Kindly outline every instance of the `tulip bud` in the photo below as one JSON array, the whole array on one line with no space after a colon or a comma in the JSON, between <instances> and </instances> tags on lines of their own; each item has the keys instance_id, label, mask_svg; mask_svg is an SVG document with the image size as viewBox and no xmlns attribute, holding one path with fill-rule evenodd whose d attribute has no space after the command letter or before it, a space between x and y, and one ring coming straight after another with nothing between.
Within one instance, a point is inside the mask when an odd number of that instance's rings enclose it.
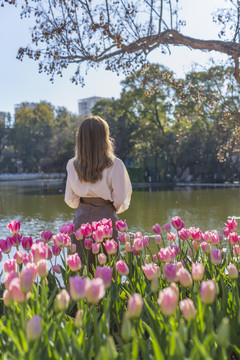
<instances>
[{"instance_id":1,"label":"tulip bud","mask_svg":"<svg viewBox=\"0 0 240 360\"><path fill-rule=\"evenodd\" d=\"M10 293L8 290L4 290L3 295L3 299L4 305L8 307L11 306L13 301Z\"/></svg>"},{"instance_id":2,"label":"tulip bud","mask_svg":"<svg viewBox=\"0 0 240 360\"><path fill-rule=\"evenodd\" d=\"M75 325L77 328L81 328L82 327L83 319L83 310L78 310L75 316Z\"/></svg>"},{"instance_id":3,"label":"tulip bud","mask_svg":"<svg viewBox=\"0 0 240 360\"><path fill-rule=\"evenodd\" d=\"M115 343L113 337L110 335L108 335L106 343L106 358L110 360L111 359L116 359L116 358L118 354L117 352Z\"/></svg>"},{"instance_id":4,"label":"tulip bud","mask_svg":"<svg viewBox=\"0 0 240 360\"><path fill-rule=\"evenodd\" d=\"M140 316L142 310L143 302L141 295L137 293L131 295L128 301L127 312L128 317L131 318L135 318Z\"/></svg>"},{"instance_id":5,"label":"tulip bud","mask_svg":"<svg viewBox=\"0 0 240 360\"><path fill-rule=\"evenodd\" d=\"M26 331L27 337L29 341L34 341L40 338L42 331L42 321L40 316L36 315L34 315L31 319L27 321L26 326Z\"/></svg>"},{"instance_id":6,"label":"tulip bud","mask_svg":"<svg viewBox=\"0 0 240 360\"><path fill-rule=\"evenodd\" d=\"M67 310L70 301L70 297L68 293L64 288L56 297L56 301L55 306L57 311L63 311Z\"/></svg>"}]
</instances>

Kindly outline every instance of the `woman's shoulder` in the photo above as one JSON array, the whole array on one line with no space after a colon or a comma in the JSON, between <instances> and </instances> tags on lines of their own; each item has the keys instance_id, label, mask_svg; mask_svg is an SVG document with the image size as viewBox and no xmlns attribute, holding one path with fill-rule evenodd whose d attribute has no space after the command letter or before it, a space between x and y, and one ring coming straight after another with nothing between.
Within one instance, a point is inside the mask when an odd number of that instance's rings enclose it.
<instances>
[{"instance_id":1,"label":"woman's shoulder","mask_svg":"<svg viewBox=\"0 0 240 360\"><path fill-rule=\"evenodd\" d=\"M67 170L68 170L74 167L74 160L77 158L74 157L70 159L69 159L67 163L67 167L66 165Z\"/></svg>"}]
</instances>

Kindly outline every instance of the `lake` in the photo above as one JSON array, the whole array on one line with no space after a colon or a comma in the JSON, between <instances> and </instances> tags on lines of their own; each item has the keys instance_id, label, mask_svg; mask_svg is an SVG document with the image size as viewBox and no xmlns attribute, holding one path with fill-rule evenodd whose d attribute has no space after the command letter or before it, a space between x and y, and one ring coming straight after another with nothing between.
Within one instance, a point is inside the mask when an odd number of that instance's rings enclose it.
<instances>
[{"instance_id":1,"label":"lake","mask_svg":"<svg viewBox=\"0 0 240 360\"><path fill-rule=\"evenodd\" d=\"M153 235L151 228L156 222L162 225L170 221L173 216L180 216L185 223L185 227L193 226L198 227L203 231L216 229L221 231L227 219L233 217L240 219L240 211L239 202L240 188L235 187L231 188L219 188L203 189L195 188L167 189L134 189L130 208L119 217L127 220L129 230L133 232L140 231L147 235ZM73 220L74 210L70 209L64 202L64 184L60 181L55 181L34 180L36 181L0 182L0 238L4 238L10 234L6 226L12 219L21 221L21 234L28 236L38 237L43 230L49 230L54 233L58 232L62 224Z\"/></svg>"}]
</instances>

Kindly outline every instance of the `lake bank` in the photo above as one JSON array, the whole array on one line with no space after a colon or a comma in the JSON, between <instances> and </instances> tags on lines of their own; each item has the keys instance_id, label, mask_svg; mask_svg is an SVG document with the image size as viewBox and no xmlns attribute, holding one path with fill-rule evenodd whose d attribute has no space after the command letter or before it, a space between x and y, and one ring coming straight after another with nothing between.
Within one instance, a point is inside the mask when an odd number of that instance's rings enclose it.
<instances>
[{"instance_id":1,"label":"lake bank","mask_svg":"<svg viewBox=\"0 0 240 360\"><path fill-rule=\"evenodd\" d=\"M28 185L37 185L41 183L41 181L47 182L51 183L64 181L66 178L66 173L31 173L13 174L9 174L0 174L0 182L7 182L26 181L28 182ZM168 188L172 187L175 188L193 188L210 187L214 188L235 187L240 187L240 182L235 181L231 183L227 182L223 183L211 183L189 182L163 183L148 182L140 183L132 183L133 187L136 188Z\"/></svg>"}]
</instances>

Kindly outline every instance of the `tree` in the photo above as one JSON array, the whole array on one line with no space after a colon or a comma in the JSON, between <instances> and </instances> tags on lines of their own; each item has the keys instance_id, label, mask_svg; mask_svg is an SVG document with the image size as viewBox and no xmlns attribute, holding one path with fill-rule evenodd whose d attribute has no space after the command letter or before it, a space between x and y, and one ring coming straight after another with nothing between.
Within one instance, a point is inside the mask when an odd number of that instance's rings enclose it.
<instances>
[{"instance_id":1,"label":"tree","mask_svg":"<svg viewBox=\"0 0 240 360\"><path fill-rule=\"evenodd\" d=\"M20 108L16 113L14 129L15 133L14 137L15 139L15 145L18 158L22 161L24 171L31 172L41 171L41 160L45 157L49 150L49 141L52 136L54 121L54 109L50 103L42 102L33 106L29 107L27 103L23 103Z\"/></svg>"},{"instance_id":2,"label":"tree","mask_svg":"<svg viewBox=\"0 0 240 360\"><path fill-rule=\"evenodd\" d=\"M19 48L18 57L21 61L25 55L38 61L40 72L44 71L53 78L55 74L61 75L64 70L71 64L78 65L71 81L83 83L81 64L85 63L92 67L98 66L103 62L105 69L118 72L122 70L128 75L148 62L148 56L155 48L160 48L163 54L170 50L169 45L180 45L205 51L215 51L226 54L233 60L235 78L240 83L239 67L240 45L240 4L239 0L227 0L226 10L220 9L213 17L213 21L222 26L219 32L220 40L214 39L202 40L185 35L181 32L185 22L181 17L180 5L184 6L184 2L177 0L140 0L133 2L126 0L101 0L97 1L83 0L70 1L64 0L50 0L46 2L39 0L22 0L22 17L35 16L35 25L32 30L32 37L33 47ZM9 3L15 4L15 0L4 0Z\"/></svg>"}]
</instances>

